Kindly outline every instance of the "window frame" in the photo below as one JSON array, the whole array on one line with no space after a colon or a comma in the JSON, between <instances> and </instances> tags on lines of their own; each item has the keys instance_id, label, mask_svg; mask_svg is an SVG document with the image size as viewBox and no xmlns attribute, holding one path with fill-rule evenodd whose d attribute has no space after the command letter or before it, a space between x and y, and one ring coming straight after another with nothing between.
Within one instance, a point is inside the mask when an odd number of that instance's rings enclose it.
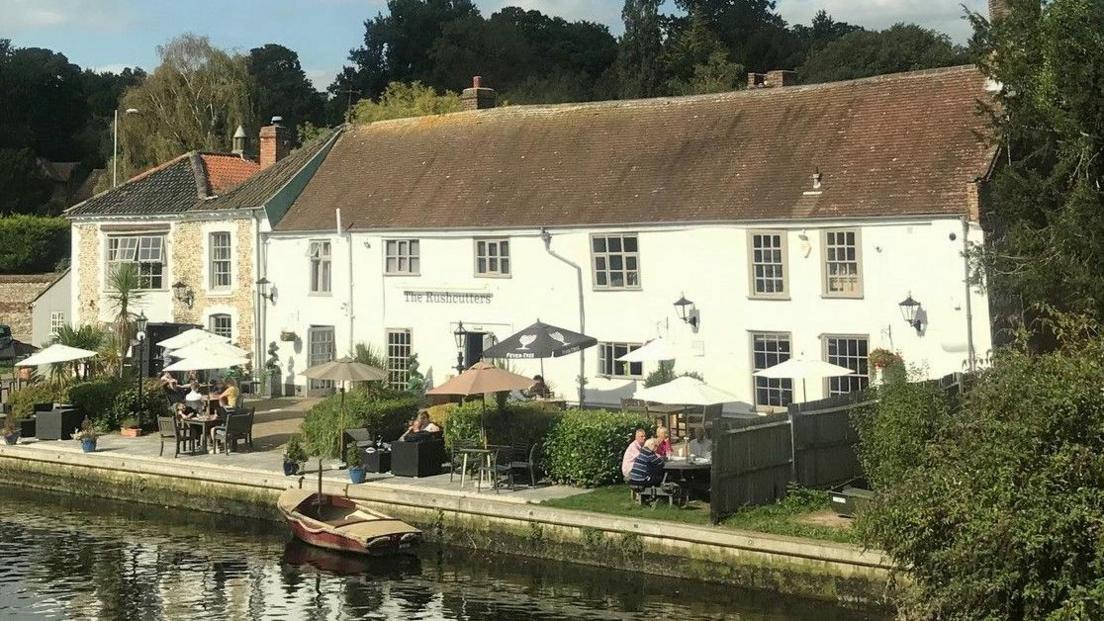
<instances>
[{"instance_id":1,"label":"window frame","mask_svg":"<svg viewBox=\"0 0 1104 621\"><path fill-rule=\"evenodd\" d=\"M308 367L326 363L337 359L336 325L313 325L308 325L307 336L307 346L306 351ZM324 380L308 379L307 391L320 391L333 390L336 386L336 382L332 380ZM316 356L316 345L328 345L326 354L328 358L323 361L323 356ZM319 339L319 335L327 335L329 339Z\"/></svg>"},{"instance_id":2,"label":"window frame","mask_svg":"<svg viewBox=\"0 0 1104 621\"><path fill-rule=\"evenodd\" d=\"M388 374L387 383L388 387L405 390L409 382L409 361L413 353L413 341L412 336L413 330L409 328L386 328L385 333L385 350L386 370ZM400 357L393 354L393 348L405 348L407 356ZM405 336L405 343L392 343L392 337L399 335ZM397 361L401 361L399 367L392 363Z\"/></svg>"},{"instance_id":3,"label":"window frame","mask_svg":"<svg viewBox=\"0 0 1104 621\"><path fill-rule=\"evenodd\" d=\"M644 343L637 343L613 341L601 341L597 344L598 350L597 360L598 364L597 376L609 379L624 379L637 380L645 378L643 362L626 362L615 359L641 347ZM624 353L617 353L617 347L625 348ZM623 373L618 373L618 365L622 365ZM608 373L606 368L607 356L610 367ZM639 373L633 373L634 366L639 368Z\"/></svg>"},{"instance_id":4,"label":"window frame","mask_svg":"<svg viewBox=\"0 0 1104 621\"><path fill-rule=\"evenodd\" d=\"M868 334L842 334L832 333L821 335L822 351L822 360L839 366L852 367L829 360L828 348L830 340L860 340L866 342L866 374L860 374L856 370L855 374L824 379L822 389L825 397L829 397L857 392L867 389L871 384L872 377L869 359L870 348L870 338ZM848 380L853 379L863 379L863 385L856 390L840 391L833 391L832 386L833 381Z\"/></svg>"},{"instance_id":5,"label":"window frame","mask_svg":"<svg viewBox=\"0 0 1104 621\"><path fill-rule=\"evenodd\" d=\"M208 236L208 290L216 292L227 292L232 291L234 282L233 249L233 234L229 231L209 231ZM221 249L221 246L216 246L216 237L225 236L226 243L225 247L226 259L217 259L215 253L217 248ZM219 273L216 266L220 263L225 263L226 285L217 284Z\"/></svg>"},{"instance_id":6,"label":"window frame","mask_svg":"<svg viewBox=\"0 0 1104 621\"><path fill-rule=\"evenodd\" d=\"M591 233L589 237L589 248L591 259L592 288L596 291L638 291L642 289L642 273L640 236L638 232L630 231L626 232ZM602 271L607 275L607 283L603 285L598 282L599 269L598 264L599 257L605 259L606 266ZM613 271L609 266L610 257L618 254L622 260L622 269ZM621 272L624 279L624 283L621 287L610 284L612 280L609 275L617 271ZM610 252L608 248L610 238L620 238L622 249L616 252ZM624 250L624 240L628 237L634 238L636 250L631 252ZM606 250L602 251L595 250L595 240L601 238L606 241ZM628 274L635 271L636 283L632 285L628 284ZM636 266L635 270L628 270L627 263L630 256L635 262Z\"/></svg>"},{"instance_id":7,"label":"window frame","mask_svg":"<svg viewBox=\"0 0 1104 621\"><path fill-rule=\"evenodd\" d=\"M67 326L66 317L66 311L51 311L49 321L49 335L51 338L56 337L62 327Z\"/></svg>"},{"instance_id":8,"label":"window frame","mask_svg":"<svg viewBox=\"0 0 1104 621\"><path fill-rule=\"evenodd\" d=\"M478 278L512 278L512 258L510 254L510 239L506 237L484 237L473 239L474 271L474 276ZM493 256L489 254L480 254L480 244L485 244L487 248L491 244L496 245L498 254ZM494 271L488 269L480 273L479 263L481 259L486 261L488 268L492 260L498 262L498 269ZM507 268L503 271L502 266L503 259L507 262ZM502 244L506 244L506 253L502 253Z\"/></svg>"},{"instance_id":9,"label":"window frame","mask_svg":"<svg viewBox=\"0 0 1104 621\"><path fill-rule=\"evenodd\" d=\"M861 229L854 227L849 228L834 228L822 230L820 235L821 247L820 267L821 277L821 293L823 298L850 299L860 299L864 297L863 258ZM829 251L828 235L838 233L854 233L855 261L856 269L855 277L857 282L856 291L852 292L829 292ZM837 261L834 263L850 263L850 261Z\"/></svg>"},{"instance_id":10,"label":"window frame","mask_svg":"<svg viewBox=\"0 0 1104 621\"><path fill-rule=\"evenodd\" d=\"M777 300L790 300L788 231L777 229L748 229L747 234L748 293L748 297L754 299ZM755 236L778 235L780 242L779 249L781 253L782 283L782 292L757 292L756 287L756 268L757 264L755 260ZM772 263L760 263L757 265L776 265Z\"/></svg>"},{"instance_id":11,"label":"window frame","mask_svg":"<svg viewBox=\"0 0 1104 621\"><path fill-rule=\"evenodd\" d=\"M421 246L419 238L384 238L383 243L383 260L384 276L420 276L420 254ZM402 243L407 243L407 253L404 255L400 253L391 254L392 243L398 249ZM400 260L406 258L408 270L404 271L399 269ZM391 270L388 266L391 257L395 258L396 270ZM416 261L417 269L413 268Z\"/></svg>"},{"instance_id":12,"label":"window frame","mask_svg":"<svg viewBox=\"0 0 1104 621\"><path fill-rule=\"evenodd\" d=\"M167 237L165 233L147 234L119 234L106 236L105 269L105 285L112 266L127 263L134 264L138 272L139 291L165 291L169 289L165 286L167 267ZM132 253L133 258L129 260L112 260L113 251L112 244L123 239L136 239ZM141 260L143 240L154 239L159 241L159 261ZM156 265L160 267L157 273L144 273L143 265ZM153 279L159 280L159 286L153 286Z\"/></svg>"},{"instance_id":13,"label":"window frame","mask_svg":"<svg viewBox=\"0 0 1104 621\"><path fill-rule=\"evenodd\" d=\"M207 327L210 332L233 340L233 335L234 323L232 315L230 313L220 312L218 313L210 313L207 318ZM217 321L221 320L225 319L228 325L229 334L222 332L216 325Z\"/></svg>"},{"instance_id":14,"label":"window frame","mask_svg":"<svg viewBox=\"0 0 1104 621\"><path fill-rule=\"evenodd\" d=\"M794 380L790 378L781 379L761 378L754 375L755 372L761 370L756 364L755 358L757 352L755 347L756 337L764 337L785 338L789 345L788 359L794 358L794 343L792 333L777 331L749 331L748 335L749 351L749 366L751 373L752 403L757 411L766 411L786 408L789 404L794 402L795 394ZM760 404L758 400L759 380L767 382L766 391L782 391L783 395L787 390L791 396L788 403L777 405L769 404ZM770 386L770 382L778 382L778 387ZM781 359L778 363L786 361Z\"/></svg>"},{"instance_id":15,"label":"window frame","mask_svg":"<svg viewBox=\"0 0 1104 621\"><path fill-rule=\"evenodd\" d=\"M332 296L333 292L332 282L333 272L333 244L331 239L309 239L308 244L308 295L317 296ZM325 288L320 287L325 276ZM316 245L319 253L315 255ZM327 253L322 253L324 248Z\"/></svg>"}]
</instances>

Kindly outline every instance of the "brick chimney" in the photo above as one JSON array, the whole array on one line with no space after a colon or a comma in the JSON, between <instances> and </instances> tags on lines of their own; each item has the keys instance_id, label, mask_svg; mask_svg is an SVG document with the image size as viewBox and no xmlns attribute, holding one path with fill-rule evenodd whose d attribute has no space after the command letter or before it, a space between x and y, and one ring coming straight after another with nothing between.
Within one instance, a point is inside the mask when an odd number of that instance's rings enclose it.
<instances>
[{"instance_id":1,"label":"brick chimney","mask_svg":"<svg viewBox=\"0 0 1104 621\"><path fill-rule=\"evenodd\" d=\"M766 73L749 73L747 85L748 89L761 88L773 88L791 86L798 84L798 72L789 70L773 70Z\"/></svg>"},{"instance_id":2,"label":"brick chimney","mask_svg":"<svg viewBox=\"0 0 1104 621\"><path fill-rule=\"evenodd\" d=\"M464 89L461 95L461 105L463 110L479 110L493 108L496 106L496 92L494 89L482 87L481 82L481 76L473 76L473 84L471 88Z\"/></svg>"},{"instance_id":3,"label":"brick chimney","mask_svg":"<svg viewBox=\"0 0 1104 621\"><path fill-rule=\"evenodd\" d=\"M282 117L274 116L271 120L271 124L261 128L259 136L259 163L262 170L266 169L287 155L291 150L292 143L290 129L282 125Z\"/></svg>"}]
</instances>

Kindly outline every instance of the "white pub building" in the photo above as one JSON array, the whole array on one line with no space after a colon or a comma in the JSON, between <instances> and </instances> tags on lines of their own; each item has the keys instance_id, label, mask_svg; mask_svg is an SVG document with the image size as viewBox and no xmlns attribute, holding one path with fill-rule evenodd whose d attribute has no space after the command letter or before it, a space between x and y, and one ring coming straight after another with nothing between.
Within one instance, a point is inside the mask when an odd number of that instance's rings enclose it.
<instances>
[{"instance_id":1,"label":"white pub building","mask_svg":"<svg viewBox=\"0 0 1104 621\"><path fill-rule=\"evenodd\" d=\"M346 128L285 215L261 238L258 276L269 283L259 316L262 343L278 342L281 371L301 391L317 389L298 373L312 364L349 354L362 342L386 354L394 383L404 385L407 360L414 353L432 386L479 359L484 348L538 320L594 336L600 345L566 357L543 361L544 376L556 394L585 403L614 406L633 394L656 365L618 362L617 358L650 339L663 335L681 346L675 372L692 371L764 411L803 397L789 380L754 379L752 372L794 356L823 359L856 370L856 375L808 385L808 399L863 387L871 378L867 354L878 347L894 351L933 377L970 368L992 348L986 293L969 285L965 250L984 241L979 222L979 194L996 156L977 104L987 99L985 78L968 66L809 86L788 86L793 74L776 71L749 81L756 87L719 95L547 106L494 107L494 90L475 87L464 92L468 111ZM540 360L511 361L514 372L539 374ZM904 321L900 302L910 297L917 302L914 323Z\"/></svg>"}]
</instances>

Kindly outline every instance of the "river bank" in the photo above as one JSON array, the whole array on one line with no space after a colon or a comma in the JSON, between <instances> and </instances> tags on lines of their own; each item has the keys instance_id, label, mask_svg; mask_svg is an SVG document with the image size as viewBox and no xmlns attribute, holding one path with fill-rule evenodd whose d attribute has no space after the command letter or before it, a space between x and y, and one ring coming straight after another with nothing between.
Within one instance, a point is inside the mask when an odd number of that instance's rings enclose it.
<instances>
[{"instance_id":1,"label":"river bank","mask_svg":"<svg viewBox=\"0 0 1104 621\"><path fill-rule=\"evenodd\" d=\"M434 485L434 481L386 478L351 486L340 470L323 476L323 491L347 496L423 527L430 539L477 550L649 573L653 575L712 582L863 606L882 606L891 580L891 564L883 555L850 545L599 514L541 506L532 498ZM65 493L276 521L275 499L284 488L318 485L314 477L285 477L275 468L258 469L256 463L166 458L129 454L107 447L97 453L83 454L75 443L45 442L0 448L0 477L13 485Z\"/></svg>"}]
</instances>

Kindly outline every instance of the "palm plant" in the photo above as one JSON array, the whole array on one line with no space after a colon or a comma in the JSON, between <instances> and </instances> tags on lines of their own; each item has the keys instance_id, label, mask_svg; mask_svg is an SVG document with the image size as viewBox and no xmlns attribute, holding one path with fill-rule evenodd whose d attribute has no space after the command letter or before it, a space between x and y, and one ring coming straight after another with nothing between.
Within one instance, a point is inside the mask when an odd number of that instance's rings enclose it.
<instances>
[{"instance_id":1,"label":"palm plant","mask_svg":"<svg viewBox=\"0 0 1104 621\"><path fill-rule=\"evenodd\" d=\"M124 359L126 350L130 340L131 332L131 317L130 306L141 299L144 292L141 288L140 276L136 265L129 263L125 263L110 271L108 278L108 297L117 311L117 315L114 324L115 337L119 360ZM118 368L120 376L124 367L121 363Z\"/></svg>"},{"instance_id":2,"label":"palm plant","mask_svg":"<svg viewBox=\"0 0 1104 621\"><path fill-rule=\"evenodd\" d=\"M95 351L99 351L108 339L108 335L102 328L92 325L86 325L76 328L66 324L61 326L51 342L53 344L59 344L71 347ZM96 362L90 361L76 361L69 363L58 363L51 366L51 376L55 379L60 379L66 371L72 371L72 375L78 375L81 362L87 365L89 370Z\"/></svg>"}]
</instances>

